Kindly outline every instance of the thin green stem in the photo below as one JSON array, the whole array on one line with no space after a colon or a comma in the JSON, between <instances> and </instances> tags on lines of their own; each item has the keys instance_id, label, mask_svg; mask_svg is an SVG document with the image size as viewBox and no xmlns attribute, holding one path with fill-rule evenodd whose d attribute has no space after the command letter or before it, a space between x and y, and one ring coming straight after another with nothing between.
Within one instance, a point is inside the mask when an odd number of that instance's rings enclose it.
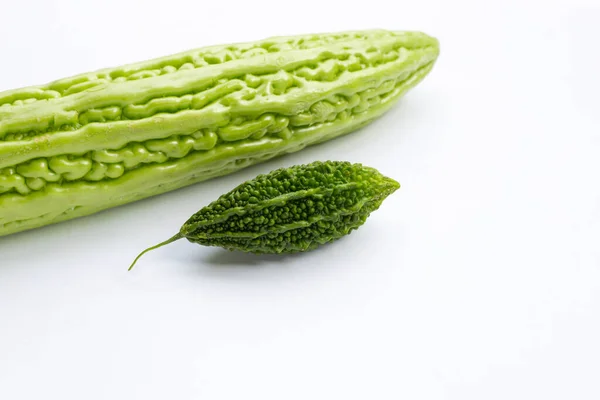
<instances>
[{"instance_id":1,"label":"thin green stem","mask_svg":"<svg viewBox=\"0 0 600 400\"><path fill-rule=\"evenodd\" d=\"M137 262L142 256L148 252L169 244L183 238L183 234L179 233L169 239L154 246L148 248L139 254L136 258L131 265L128 270L131 271Z\"/></svg>"}]
</instances>

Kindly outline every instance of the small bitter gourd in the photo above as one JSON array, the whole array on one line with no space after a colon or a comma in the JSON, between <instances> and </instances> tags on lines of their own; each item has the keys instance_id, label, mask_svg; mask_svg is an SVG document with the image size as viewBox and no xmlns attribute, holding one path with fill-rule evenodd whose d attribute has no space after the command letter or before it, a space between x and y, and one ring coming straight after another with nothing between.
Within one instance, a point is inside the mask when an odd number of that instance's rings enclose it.
<instances>
[{"instance_id":1,"label":"small bitter gourd","mask_svg":"<svg viewBox=\"0 0 600 400\"><path fill-rule=\"evenodd\" d=\"M78 75L42 86L19 89L0 93L0 236L89 214L235 171L253 164L340 136L367 124L390 108L404 93L423 79L433 67L439 52L438 41L423 33L374 30L272 38L257 42L208 47L140 63Z\"/></svg>"},{"instance_id":2,"label":"small bitter gourd","mask_svg":"<svg viewBox=\"0 0 600 400\"><path fill-rule=\"evenodd\" d=\"M373 211L377 210L385 199L400 187L398 182L379 173L376 169L346 162L327 161L279 169L244 183L197 212L184 224L176 235L166 241L143 251L130 266L130 271L143 254L183 238L193 243L252 253L292 253L312 250L319 246L345 236L362 225Z\"/></svg>"}]
</instances>

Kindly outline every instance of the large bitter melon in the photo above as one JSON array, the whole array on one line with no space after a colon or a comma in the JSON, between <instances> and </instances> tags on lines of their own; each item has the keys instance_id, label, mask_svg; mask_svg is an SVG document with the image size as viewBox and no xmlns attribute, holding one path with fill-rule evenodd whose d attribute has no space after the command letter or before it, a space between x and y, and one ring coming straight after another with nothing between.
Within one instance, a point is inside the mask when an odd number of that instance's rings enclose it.
<instances>
[{"instance_id":1,"label":"large bitter melon","mask_svg":"<svg viewBox=\"0 0 600 400\"><path fill-rule=\"evenodd\" d=\"M0 236L89 214L235 171L244 167L342 135L365 125L389 109L399 97L424 78L434 65L439 51L437 40L421 32L367 31L271 38L258 42L208 47L136 64L88 73L56 81L45 86L31 87L0 93Z\"/></svg>"}]
</instances>

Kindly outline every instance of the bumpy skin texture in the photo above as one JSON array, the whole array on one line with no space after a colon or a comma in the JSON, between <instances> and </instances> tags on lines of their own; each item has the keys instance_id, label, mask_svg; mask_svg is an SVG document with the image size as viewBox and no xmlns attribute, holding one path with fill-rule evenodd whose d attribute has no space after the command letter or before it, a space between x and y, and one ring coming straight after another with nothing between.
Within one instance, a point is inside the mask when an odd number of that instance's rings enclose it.
<instances>
[{"instance_id":1,"label":"bumpy skin texture","mask_svg":"<svg viewBox=\"0 0 600 400\"><path fill-rule=\"evenodd\" d=\"M389 109L400 97L424 78L435 64L439 51L437 40L422 33L375 30L272 38L257 42L208 47L149 61L80 75L37 87L31 87L0 93L0 236L89 214L232 172L253 164L340 136L366 125Z\"/></svg>"},{"instance_id":2,"label":"bumpy skin texture","mask_svg":"<svg viewBox=\"0 0 600 400\"><path fill-rule=\"evenodd\" d=\"M348 162L316 162L311 164L277 170L245 183L198 212L185 223L180 233L190 241L207 246L217 246L229 249L257 253L277 253L306 251L346 235L363 224L371 212L377 210L384 199L400 187L397 182L380 174L377 170Z\"/></svg>"},{"instance_id":3,"label":"bumpy skin texture","mask_svg":"<svg viewBox=\"0 0 600 400\"><path fill-rule=\"evenodd\" d=\"M254 253L291 253L307 251L345 236L362 225L373 211L377 210L385 199L400 187L398 182L381 174L375 169L347 162L327 161L276 170L268 174L260 176L239 186L193 215L182 227L179 233L172 238L143 252L134 263L146 252L183 238L197 244Z\"/></svg>"}]
</instances>

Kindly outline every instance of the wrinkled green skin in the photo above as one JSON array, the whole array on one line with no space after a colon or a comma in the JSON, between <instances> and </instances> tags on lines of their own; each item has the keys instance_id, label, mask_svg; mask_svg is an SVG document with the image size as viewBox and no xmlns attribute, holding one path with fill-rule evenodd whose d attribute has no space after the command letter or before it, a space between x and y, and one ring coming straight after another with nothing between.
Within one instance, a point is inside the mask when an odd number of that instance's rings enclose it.
<instances>
[{"instance_id":1,"label":"wrinkled green skin","mask_svg":"<svg viewBox=\"0 0 600 400\"><path fill-rule=\"evenodd\" d=\"M130 270L142 255L149 251L183 238L191 242L206 246L215 246L227 249L260 254L294 253L308 251L347 235L362 225L373 211L377 210L385 199L400 187L399 182L384 176L375 169L347 162L326 161L279 169L244 183L197 212L183 225L179 233L170 239L141 253L132 265Z\"/></svg>"},{"instance_id":2,"label":"wrinkled green skin","mask_svg":"<svg viewBox=\"0 0 600 400\"><path fill-rule=\"evenodd\" d=\"M433 67L439 52L437 40L422 33L375 30L272 38L257 42L209 47L122 67L102 70L56 81L47 85L0 92L0 236L90 214L236 171L257 163L335 138L365 126L391 108L401 96L423 79Z\"/></svg>"}]
</instances>

